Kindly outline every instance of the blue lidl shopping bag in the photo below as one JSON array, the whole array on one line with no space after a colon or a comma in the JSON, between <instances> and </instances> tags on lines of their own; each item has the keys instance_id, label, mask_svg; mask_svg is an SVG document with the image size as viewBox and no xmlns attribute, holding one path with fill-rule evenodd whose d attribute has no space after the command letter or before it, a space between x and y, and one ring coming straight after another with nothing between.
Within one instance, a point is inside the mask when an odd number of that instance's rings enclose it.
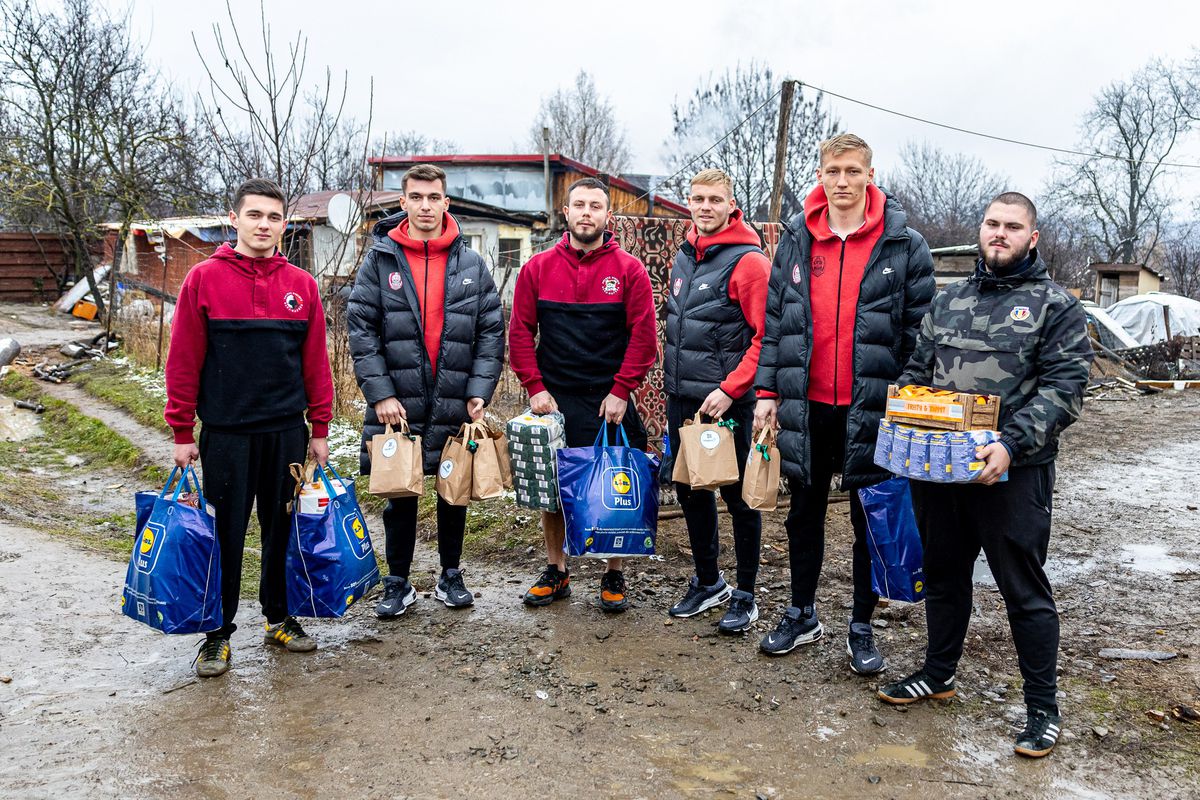
<instances>
[{"instance_id":1,"label":"blue lidl shopping bag","mask_svg":"<svg viewBox=\"0 0 1200 800\"><path fill-rule=\"evenodd\" d=\"M353 603L365 595L381 579L367 526L356 499L354 483L341 478L330 464L324 468L318 465L316 471L328 494L329 502L319 513L302 513L298 496L291 513L291 531L286 557L286 575L288 610L290 615L310 617L342 617ZM330 479L331 474L345 490L337 495Z\"/></svg>"},{"instance_id":2,"label":"blue lidl shopping bag","mask_svg":"<svg viewBox=\"0 0 1200 800\"><path fill-rule=\"evenodd\" d=\"M566 448L557 451L558 483L566 530L565 550L569 555L600 558L654 555L658 512L658 458L630 446L623 430L619 425L621 444L608 444L608 424L604 424L592 447Z\"/></svg>"},{"instance_id":3,"label":"blue lidl shopping bag","mask_svg":"<svg viewBox=\"0 0 1200 800\"><path fill-rule=\"evenodd\" d=\"M905 602L920 602L924 597L923 550L913 510L908 478L897 477L858 491L866 515L868 547L871 555L872 589L882 597Z\"/></svg>"},{"instance_id":4,"label":"blue lidl shopping bag","mask_svg":"<svg viewBox=\"0 0 1200 800\"><path fill-rule=\"evenodd\" d=\"M220 551L213 512L204 499L199 481L192 467L174 468L162 492L140 492L135 495L137 528L121 601L123 614L168 634L191 634L216 630L222 626ZM180 500L184 489L194 494L196 506ZM169 498L170 487L177 477L178 482Z\"/></svg>"}]
</instances>

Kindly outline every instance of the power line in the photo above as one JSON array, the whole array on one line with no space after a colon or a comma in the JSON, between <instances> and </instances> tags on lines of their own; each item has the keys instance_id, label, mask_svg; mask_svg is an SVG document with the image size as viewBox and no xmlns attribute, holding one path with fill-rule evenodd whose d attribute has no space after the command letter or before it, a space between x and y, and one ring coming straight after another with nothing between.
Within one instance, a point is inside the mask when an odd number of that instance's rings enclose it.
<instances>
[{"instance_id":1,"label":"power line","mask_svg":"<svg viewBox=\"0 0 1200 800\"><path fill-rule=\"evenodd\" d=\"M1200 164L1187 164L1168 162L1158 162L1153 159L1137 159L1111 154L1081 151L1010 138L981 132L931 120L891 109L824 89L795 79L795 82L800 87L806 87L830 96L888 114L924 124L991 140L1037 149L1089 158L1099 158L1127 162L1133 164L1153 163L1168 167L1188 169L1200 169Z\"/></svg>"}]
</instances>

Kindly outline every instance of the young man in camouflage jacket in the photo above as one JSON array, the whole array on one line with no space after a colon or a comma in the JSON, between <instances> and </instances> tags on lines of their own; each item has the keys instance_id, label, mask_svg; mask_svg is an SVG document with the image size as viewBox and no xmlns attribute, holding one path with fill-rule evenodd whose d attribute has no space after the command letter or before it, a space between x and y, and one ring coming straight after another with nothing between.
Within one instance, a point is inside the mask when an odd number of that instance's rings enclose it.
<instances>
[{"instance_id":1,"label":"young man in camouflage jacket","mask_svg":"<svg viewBox=\"0 0 1200 800\"><path fill-rule=\"evenodd\" d=\"M973 277L939 292L923 322L915 351L898 383L1000 396L1000 441L980 449L986 468L974 484L911 483L914 507L924 540L928 642L923 669L878 691L880 699L896 705L955 694L954 673L962 652L972 608L973 565L982 547L1005 603L1023 680L1028 723L1015 742L1016 753L1037 758L1052 751L1061 729L1055 682L1060 623L1045 570L1059 434L1080 415L1092 354L1080 301L1053 282L1037 252L1036 208L1026 196L1009 191L996 197L986 210L980 232L980 258Z\"/></svg>"}]
</instances>

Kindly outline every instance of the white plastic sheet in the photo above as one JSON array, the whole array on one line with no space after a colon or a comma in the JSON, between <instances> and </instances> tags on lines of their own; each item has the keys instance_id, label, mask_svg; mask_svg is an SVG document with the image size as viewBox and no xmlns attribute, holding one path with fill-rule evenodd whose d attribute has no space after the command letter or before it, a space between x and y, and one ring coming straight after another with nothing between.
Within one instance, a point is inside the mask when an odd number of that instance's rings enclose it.
<instances>
[{"instance_id":1,"label":"white plastic sheet","mask_svg":"<svg viewBox=\"0 0 1200 800\"><path fill-rule=\"evenodd\" d=\"M1110 316L1119 322L1140 345L1153 344L1167 339L1167 319L1171 336L1200 336L1200 302L1186 297L1160 292L1151 292L1125 299L1109 307L1107 311Z\"/></svg>"}]
</instances>

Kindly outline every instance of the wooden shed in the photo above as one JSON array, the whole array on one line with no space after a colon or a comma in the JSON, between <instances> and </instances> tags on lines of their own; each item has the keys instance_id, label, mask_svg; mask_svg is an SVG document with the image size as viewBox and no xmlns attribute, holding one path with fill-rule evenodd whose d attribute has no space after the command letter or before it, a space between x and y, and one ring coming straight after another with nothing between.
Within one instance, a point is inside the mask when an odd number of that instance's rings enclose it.
<instances>
[{"instance_id":1,"label":"wooden shed","mask_svg":"<svg viewBox=\"0 0 1200 800\"><path fill-rule=\"evenodd\" d=\"M1163 278L1161 274L1143 264L1125 263L1092 263L1092 268L1095 273L1095 296L1099 305L1105 308L1129 297L1159 291Z\"/></svg>"}]
</instances>

